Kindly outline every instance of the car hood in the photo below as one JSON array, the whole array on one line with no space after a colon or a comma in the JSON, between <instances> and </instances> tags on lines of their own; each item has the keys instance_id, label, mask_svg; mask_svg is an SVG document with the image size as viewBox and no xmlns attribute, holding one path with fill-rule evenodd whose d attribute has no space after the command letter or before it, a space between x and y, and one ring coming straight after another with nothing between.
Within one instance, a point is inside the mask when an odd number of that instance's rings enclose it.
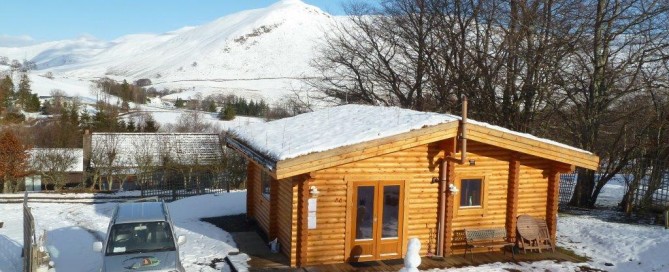
<instances>
[{"instance_id":1,"label":"car hood","mask_svg":"<svg viewBox=\"0 0 669 272\"><path fill-rule=\"evenodd\" d=\"M164 252L154 252L107 256L104 257L104 271L138 271L175 270L179 267L178 262L178 256L176 252L172 251L168 251Z\"/></svg>"}]
</instances>

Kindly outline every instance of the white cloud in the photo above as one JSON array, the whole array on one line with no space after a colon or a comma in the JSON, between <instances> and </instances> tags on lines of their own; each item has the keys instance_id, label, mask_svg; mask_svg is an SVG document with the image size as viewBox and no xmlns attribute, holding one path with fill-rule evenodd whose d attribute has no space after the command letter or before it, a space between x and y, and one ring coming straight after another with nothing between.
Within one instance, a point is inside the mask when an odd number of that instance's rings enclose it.
<instances>
[{"instance_id":1,"label":"white cloud","mask_svg":"<svg viewBox=\"0 0 669 272\"><path fill-rule=\"evenodd\" d=\"M30 36L26 35L14 36L4 34L0 34L0 47L18 47L31 45L37 43L35 39Z\"/></svg>"}]
</instances>

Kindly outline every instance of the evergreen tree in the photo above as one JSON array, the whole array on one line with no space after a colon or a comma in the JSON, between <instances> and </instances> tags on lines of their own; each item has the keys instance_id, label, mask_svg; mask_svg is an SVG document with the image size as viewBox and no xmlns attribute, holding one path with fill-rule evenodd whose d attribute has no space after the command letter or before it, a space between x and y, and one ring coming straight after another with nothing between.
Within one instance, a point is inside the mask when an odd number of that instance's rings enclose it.
<instances>
[{"instance_id":1,"label":"evergreen tree","mask_svg":"<svg viewBox=\"0 0 669 272\"><path fill-rule=\"evenodd\" d=\"M128 120L126 129L127 129L128 132L135 132L136 128L134 120L132 118Z\"/></svg>"},{"instance_id":2,"label":"evergreen tree","mask_svg":"<svg viewBox=\"0 0 669 272\"><path fill-rule=\"evenodd\" d=\"M25 108L26 108L31 98L31 89L30 80L27 74L25 72L21 77L16 95L17 97L17 103Z\"/></svg>"},{"instance_id":3,"label":"evergreen tree","mask_svg":"<svg viewBox=\"0 0 669 272\"><path fill-rule=\"evenodd\" d=\"M176 108L180 108L184 107L185 103L185 101L183 99L179 98L177 98L174 105Z\"/></svg>"},{"instance_id":4,"label":"evergreen tree","mask_svg":"<svg viewBox=\"0 0 669 272\"><path fill-rule=\"evenodd\" d=\"M124 79L122 84L121 85L121 91L120 95L124 103L125 102L130 101L132 98L130 87L127 81Z\"/></svg>"},{"instance_id":5,"label":"evergreen tree","mask_svg":"<svg viewBox=\"0 0 669 272\"><path fill-rule=\"evenodd\" d=\"M236 116L235 110L233 106L231 105L225 106L227 107L222 108L218 116L219 119L228 121L233 120Z\"/></svg>"},{"instance_id":6,"label":"evergreen tree","mask_svg":"<svg viewBox=\"0 0 669 272\"><path fill-rule=\"evenodd\" d=\"M154 132L158 131L158 127L156 122L150 114L146 116L145 122L145 126L143 127L143 131L146 132Z\"/></svg>"},{"instance_id":7,"label":"evergreen tree","mask_svg":"<svg viewBox=\"0 0 669 272\"><path fill-rule=\"evenodd\" d=\"M212 101L209 103L208 110L210 112L216 112L216 103Z\"/></svg>"},{"instance_id":8,"label":"evergreen tree","mask_svg":"<svg viewBox=\"0 0 669 272\"><path fill-rule=\"evenodd\" d=\"M84 110L81 114L80 118L79 127L82 129L87 129L91 128L91 117L88 111Z\"/></svg>"},{"instance_id":9,"label":"evergreen tree","mask_svg":"<svg viewBox=\"0 0 669 272\"><path fill-rule=\"evenodd\" d=\"M5 76L3 80L1 81L0 82L0 112L1 112L5 109L9 108L11 99L14 95L14 85L12 80L9 76Z\"/></svg>"},{"instance_id":10,"label":"evergreen tree","mask_svg":"<svg viewBox=\"0 0 669 272\"><path fill-rule=\"evenodd\" d=\"M26 104L25 109L28 112L36 112L40 110L40 102L38 97L37 94L31 94L29 97L29 99Z\"/></svg>"}]
</instances>

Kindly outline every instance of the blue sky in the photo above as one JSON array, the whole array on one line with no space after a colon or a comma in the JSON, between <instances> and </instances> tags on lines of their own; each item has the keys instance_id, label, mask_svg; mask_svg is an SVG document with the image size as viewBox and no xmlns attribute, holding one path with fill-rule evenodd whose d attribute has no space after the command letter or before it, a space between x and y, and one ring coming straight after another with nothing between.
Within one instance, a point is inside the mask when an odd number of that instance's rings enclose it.
<instances>
[{"instance_id":1,"label":"blue sky","mask_svg":"<svg viewBox=\"0 0 669 272\"><path fill-rule=\"evenodd\" d=\"M175 0L12 0L3 2L1 6L0 23L0 46L14 46L46 41L77 38L83 36L91 36L105 40L111 40L127 34L142 33L160 33L178 29L185 26L201 25L223 16L243 10L266 7L279 0L199 0L193 1ZM306 3L317 6L329 13L337 15L343 14L342 5L343 0L301 0Z\"/></svg>"}]
</instances>

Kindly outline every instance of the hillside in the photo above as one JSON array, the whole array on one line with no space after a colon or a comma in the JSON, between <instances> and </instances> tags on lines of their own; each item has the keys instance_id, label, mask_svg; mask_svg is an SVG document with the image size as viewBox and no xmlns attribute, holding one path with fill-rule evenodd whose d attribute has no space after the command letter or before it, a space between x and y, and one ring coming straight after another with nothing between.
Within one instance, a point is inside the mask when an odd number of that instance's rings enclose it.
<instances>
[{"instance_id":1,"label":"hillside","mask_svg":"<svg viewBox=\"0 0 669 272\"><path fill-rule=\"evenodd\" d=\"M181 89L190 91L180 95L184 98L200 93L204 95L232 93L275 101L292 90L301 86L300 78L312 76L316 73L308 66L319 41L338 19L315 7L298 0L283 0L265 8L245 11L226 16L204 25L183 28L162 34L139 34L125 36L112 41L103 41L92 38L50 42L31 46L15 48L0 48L0 55L19 60L27 59L36 63L39 69L33 74L43 74L48 71L53 72L57 81L63 78L85 82L82 87L89 87L87 81L104 76L131 81L142 78L149 78L157 89ZM42 94L50 90L37 90ZM173 100L179 95L171 95Z\"/></svg>"}]
</instances>

